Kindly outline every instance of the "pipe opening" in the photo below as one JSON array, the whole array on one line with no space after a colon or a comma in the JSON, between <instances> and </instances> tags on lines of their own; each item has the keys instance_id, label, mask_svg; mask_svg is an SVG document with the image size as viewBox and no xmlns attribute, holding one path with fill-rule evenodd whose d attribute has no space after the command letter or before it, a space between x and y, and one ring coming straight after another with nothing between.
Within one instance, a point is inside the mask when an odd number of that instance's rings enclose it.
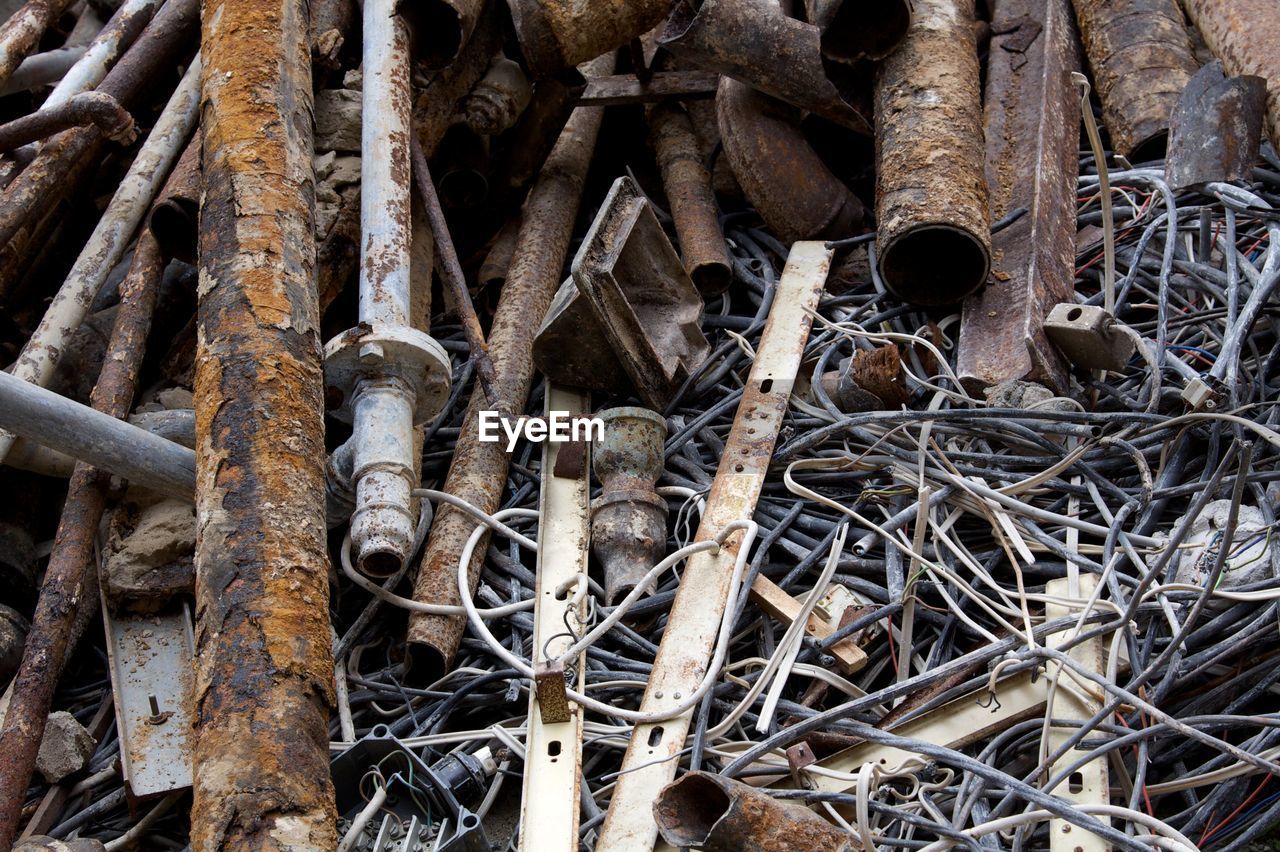
<instances>
[{"instance_id":1,"label":"pipe opening","mask_svg":"<svg viewBox=\"0 0 1280 852\"><path fill-rule=\"evenodd\" d=\"M1165 159L1169 138L1168 129L1157 132L1138 142L1130 152L1127 158L1131 163L1143 163Z\"/></svg>"},{"instance_id":2,"label":"pipe opening","mask_svg":"<svg viewBox=\"0 0 1280 852\"><path fill-rule=\"evenodd\" d=\"M445 173L439 178L438 191L442 204L448 209L470 209L480 206L488 196L488 181L481 172L470 169L456 169Z\"/></svg>"},{"instance_id":3,"label":"pipe opening","mask_svg":"<svg viewBox=\"0 0 1280 852\"><path fill-rule=\"evenodd\" d=\"M929 225L910 230L884 248L880 261L880 272L888 289L904 301L921 305L944 305L958 302L985 282L989 269L989 255L981 242L970 233L950 226Z\"/></svg>"},{"instance_id":4,"label":"pipe opening","mask_svg":"<svg viewBox=\"0 0 1280 852\"><path fill-rule=\"evenodd\" d=\"M824 55L840 62L851 62L863 59L879 60L888 55L905 37L910 24L910 12L906 2L865 3L847 2L841 3L838 10L821 33L821 50Z\"/></svg>"},{"instance_id":5,"label":"pipe opening","mask_svg":"<svg viewBox=\"0 0 1280 852\"><path fill-rule=\"evenodd\" d=\"M463 44L463 23L459 11L443 0L434 0L434 2L404 3L398 4L397 12L409 26L413 54L415 59L421 62L431 70L440 70L450 65L457 56Z\"/></svg>"},{"instance_id":6,"label":"pipe opening","mask_svg":"<svg viewBox=\"0 0 1280 852\"><path fill-rule=\"evenodd\" d=\"M715 826L728 812L732 803L731 798L719 784L702 775L687 775L668 786L662 793L655 814L666 839L673 844L681 846L700 846L707 840Z\"/></svg>"},{"instance_id":7,"label":"pipe opening","mask_svg":"<svg viewBox=\"0 0 1280 852\"><path fill-rule=\"evenodd\" d=\"M198 206L193 200L174 197L157 206L151 214L150 229L164 256L175 258L187 263L193 263L196 259Z\"/></svg>"},{"instance_id":8,"label":"pipe opening","mask_svg":"<svg viewBox=\"0 0 1280 852\"><path fill-rule=\"evenodd\" d=\"M360 564L360 571L365 575L376 578L384 578L396 574L402 566L402 562L399 556L391 551L382 551L376 550L365 555Z\"/></svg>"},{"instance_id":9,"label":"pipe opening","mask_svg":"<svg viewBox=\"0 0 1280 852\"><path fill-rule=\"evenodd\" d=\"M425 686L436 682L448 673L447 661L438 649L431 645L421 642L410 641L405 645L409 666L406 675L406 682L413 686Z\"/></svg>"},{"instance_id":10,"label":"pipe opening","mask_svg":"<svg viewBox=\"0 0 1280 852\"><path fill-rule=\"evenodd\" d=\"M732 273L730 268L720 263L705 263L697 266L691 271L690 275L698 292L705 296L717 295L728 290L732 282Z\"/></svg>"}]
</instances>

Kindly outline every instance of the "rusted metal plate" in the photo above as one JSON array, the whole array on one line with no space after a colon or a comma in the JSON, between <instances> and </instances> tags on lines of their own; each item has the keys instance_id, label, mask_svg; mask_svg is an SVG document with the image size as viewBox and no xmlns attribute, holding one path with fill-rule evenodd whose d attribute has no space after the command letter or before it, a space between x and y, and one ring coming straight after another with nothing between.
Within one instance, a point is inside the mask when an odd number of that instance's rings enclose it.
<instances>
[{"instance_id":1,"label":"rusted metal plate","mask_svg":"<svg viewBox=\"0 0 1280 852\"><path fill-rule=\"evenodd\" d=\"M1103 110L1103 120L1115 150L1136 162L1160 157L1164 152L1170 118L1179 96L1198 66L1177 0L1074 0L1074 5L1089 63Z\"/></svg>"},{"instance_id":2,"label":"rusted metal plate","mask_svg":"<svg viewBox=\"0 0 1280 852\"><path fill-rule=\"evenodd\" d=\"M1067 390L1067 367L1045 335L1042 322L1054 305L1070 299L1074 284L1075 198L1081 101L1070 77L1080 67L1081 55L1068 0L1007 0L998 4L989 56L984 109L986 172L992 219L999 219L1022 207L1028 213L992 237L992 281L964 302L956 372L970 393L1017 379L1041 382L1059 392Z\"/></svg>"},{"instance_id":3,"label":"rusted metal plate","mask_svg":"<svg viewBox=\"0 0 1280 852\"><path fill-rule=\"evenodd\" d=\"M1253 168L1258 159L1266 100L1266 81L1256 76L1227 77L1219 60L1204 66L1195 74L1181 96L1173 116L1170 141L1166 158L1165 179L1176 190L1216 181L1244 181L1252 178Z\"/></svg>"},{"instance_id":4,"label":"rusted metal plate","mask_svg":"<svg viewBox=\"0 0 1280 852\"><path fill-rule=\"evenodd\" d=\"M1267 117L1269 137L1274 147L1280 151L1280 49L1280 18L1274 0L1182 0L1182 5L1212 51L1222 60L1225 71L1232 75L1252 75L1261 77L1266 81Z\"/></svg>"},{"instance_id":5,"label":"rusted metal plate","mask_svg":"<svg viewBox=\"0 0 1280 852\"><path fill-rule=\"evenodd\" d=\"M831 251L819 242L800 242L792 247L711 489L695 541L714 540L728 524L750 518L761 491L811 327L812 313L822 292L831 262ZM677 707L703 680L729 595L732 570L744 534L735 531L717 551L698 553L688 559L640 708L647 713ZM659 832L651 808L660 790L673 779L678 765L673 759L683 748L693 710L667 720L635 726L597 847L610 850L651 850Z\"/></svg>"}]
</instances>

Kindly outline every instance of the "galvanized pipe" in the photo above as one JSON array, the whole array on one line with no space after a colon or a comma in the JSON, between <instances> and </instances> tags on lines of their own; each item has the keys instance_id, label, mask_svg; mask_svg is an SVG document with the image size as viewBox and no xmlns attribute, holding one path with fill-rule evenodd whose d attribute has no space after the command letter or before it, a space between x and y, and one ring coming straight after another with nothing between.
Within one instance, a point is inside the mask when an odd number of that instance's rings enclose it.
<instances>
[{"instance_id":1,"label":"galvanized pipe","mask_svg":"<svg viewBox=\"0 0 1280 852\"><path fill-rule=\"evenodd\" d=\"M725 239L718 220L718 211L709 173L702 157L690 118L679 103L669 101L656 104L649 112L650 141L654 149L677 234L684 268L703 296L718 294L728 289L732 279L732 268Z\"/></svg>"},{"instance_id":2,"label":"galvanized pipe","mask_svg":"<svg viewBox=\"0 0 1280 852\"><path fill-rule=\"evenodd\" d=\"M1267 95L1267 125L1270 139L1276 150L1280 152L1280 49L1280 10L1274 0L1182 0L1183 6L1210 48L1222 61L1228 75L1253 75L1265 79Z\"/></svg>"},{"instance_id":3,"label":"galvanized pipe","mask_svg":"<svg viewBox=\"0 0 1280 852\"><path fill-rule=\"evenodd\" d=\"M534 335L557 290L584 184L602 119L601 108L582 108L574 111L524 205L518 242L488 338L499 399L488 401L483 393L473 391L443 490L490 512L498 510L511 459L501 444L479 442L479 413L489 408L510 415L523 411L533 378L532 352ZM458 561L476 522L471 515L446 505L436 515L414 585L413 599L429 603L459 605ZM415 682L432 682L446 670L458 647L465 625L464 616L411 615L407 637ZM478 582L484 546L480 546L467 571L473 590ZM590 63L591 74L608 74L612 69L612 55Z\"/></svg>"},{"instance_id":4,"label":"galvanized pipe","mask_svg":"<svg viewBox=\"0 0 1280 852\"><path fill-rule=\"evenodd\" d=\"M1072 298L1075 274L1076 198L1081 100L1070 75L1080 68L1081 58L1069 0L1001 0L993 23L994 35L988 61L984 111L986 168L992 218L1000 219L1023 207L1027 214L992 237L994 280L964 301L956 370L970 394L1013 380L1037 381L1063 394L1067 390L1068 372L1059 350L1048 342L1042 323L1054 305ZM1030 28L1036 29L1039 37L1023 48ZM1017 52L1005 49L1006 44L1020 48Z\"/></svg>"},{"instance_id":5,"label":"galvanized pipe","mask_svg":"<svg viewBox=\"0 0 1280 852\"><path fill-rule=\"evenodd\" d=\"M1198 67L1177 0L1073 0L1082 38L1103 111L1103 119L1115 151L1137 162L1163 157L1171 116L1181 93ZM1269 4L1271 16L1277 13L1274 4Z\"/></svg>"},{"instance_id":6,"label":"galvanized pipe","mask_svg":"<svg viewBox=\"0 0 1280 852\"><path fill-rule=\"evenodd\" d=\"M869 105L855 107L848 104L826 75L820 59L818 28L783 14L776 0L687 0L676 5L658 43L678 59L682 67L701 68L732 77L773 96L869 136L872 129Z\"/></svg>"},{"instance_id":7,"label":"galvanized pipe","mask_svg":"<svg viewBox=\"0 0 1280 852\"><path fill-rule=\"evenodd\" d=\"M879 272L889 290L903 300L923 305L954 304L986 282L990 264L990 235L987 188L983 166L983 137L978 64L973 32L974 0L915 0L913 20L905 42L879 67L876 80L877 244Z\"/></svg>"},{"instance_id":8,"label":"galvanized pipe","mask_svg":"<svg viewBox=\"0 0 1280 852\"><path fill-rule=\"evenodd\" d=\"M671 9L673 0L544 0L507 0L521 50L528 66L535 76L551 75L595 58L624 45L646 33L663 20Z\"/></svg>"},{"instance_id":9,"label":"galvanized pipe","mask_svg":"<svg viewBox=\"0 0 1280 852\"><path fill-rule=\"evenodd\" d=\"M833 174L803 135L793 108L727 76L722 78L715 101L724 154L745 196L773 231L786 243L811 239L838 239L850 236L866 216L860 200Z\"/></svg>"},{"instance_id":10,"label":"galvanized pipe","mask_svg":"<svg viewBox=\"0 0 1280 852\"><path fill-rule=\"evenodd\" d=\"M191 847L199 852L227 849L331 849L337 846L334 794L329 774L328 723L333 688L324 489L324 403L315 263L312 95L307 0L207 0L203 8L201 128L204 189L201 197L199 332L194 387L197 424L195 741Z\"/></svg>"},{"instance_id":11,"label":"galvanized pipe","mask_svg":"<svg viewBox=\"0 0 1280 852\"><path fill-rule=\"evenodd\" d=\"M97 611L96 574L94 545L106 498L107 476L82 462L75 469L29 631L28 639L0 734L0 752L7 758L0 762L0 848L9 848L17 833L23 805L57 683L83 613ZM121 307L117 314L102 371L92 394L92 418L121 425L132 405L164 264L151 240L144 236L135 252L129 273L121 286ZM51 393L0 373L0 385L24 396ZM14 407L5 403L0 410L7 413Z\"/></svg>"},{"instance_id":12,"label":"galvanized pipe","mask_svg":"<svg viewBox=\"0 0 1280 852\"><path fill-rule=\"evenodd\" d=\"M70 0L29 0L0 26L0 85L6 82L27 56L36 46L46 30L70 4Z\"/></svg>"},{"instance_id":13,"label":"galvanized pipe","mask_svg":"<svg viewBox=\"0 0 1280 852\"><path fill-rule=\"evenodd\" d=\"M397 573L409 556L417 519L410 495L416 484L414 426L434 415L443 402L450 374L448 357L432 339L411 327L410 248L412 240L409 59L407 25L395 12L395 0L368 0L364 6L364 61L361 196L360 327L340 336L325 347L328 382L351 401L339 411L353 422L355 508L350 524L356 565L364 572L383 577Z\"/></svg>"},{"instance_id":14,"label":"galvanized pipe","mask_svg":"<svg viewBox=\"0 0 1280 852\"><path fill-rule=\"evenodd\" d=\"M111 202L12 369L12 376L44 387L48 383L65 351L65 342L82 322L95 296L111 270L119 261L195 125L198 102L200 63L197 58L191 65L120 184ZM13 437L0 432L0 463L12 445Z\"/></svg>"},{"instance_id":15,"label":"galvanized pipe","mask_svg":"<svg viewBox=\"0 0 1280 852\"><path fill-rule=\"evenodd\" d=\"M676 847L694 847L710 852L852 852L863 847L851 834L835 826L801 804L790 804L777 800L764 791L721 775L699 771L689 773L663 788L653 806L654 815L663 839Z\"/></svg>"},{"instance_id":16,"label":"galvanized pipe","mask_svg":"<svg viewBox=\"0 0 1280 852\"><path fill-rule=\"evenodd\" d=\"M25 91L56 83L67 73L86 52L86 47L63 47L27 57L4 84L0 86L0 97L18 92Z\"/></svg>"}]
</instances>

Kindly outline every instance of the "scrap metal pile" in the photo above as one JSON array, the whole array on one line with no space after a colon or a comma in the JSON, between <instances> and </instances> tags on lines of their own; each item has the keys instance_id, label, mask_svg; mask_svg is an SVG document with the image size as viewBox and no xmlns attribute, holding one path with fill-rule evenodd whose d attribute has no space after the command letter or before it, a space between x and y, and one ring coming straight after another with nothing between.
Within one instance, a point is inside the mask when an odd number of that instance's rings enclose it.
<instances>
[{"instance_id":1,"label":"scrap metal pile","mask_svg":"<svg viewBox=\"0 0 1280 852\"><path fill-rule=\"evenodd\" d=\"M0 389L0 848L37 849L641 850L1246 849L1280 824L1280 306L1280 0L468 0L27 0L0 9Z\"/></svg>"}]
</instances>

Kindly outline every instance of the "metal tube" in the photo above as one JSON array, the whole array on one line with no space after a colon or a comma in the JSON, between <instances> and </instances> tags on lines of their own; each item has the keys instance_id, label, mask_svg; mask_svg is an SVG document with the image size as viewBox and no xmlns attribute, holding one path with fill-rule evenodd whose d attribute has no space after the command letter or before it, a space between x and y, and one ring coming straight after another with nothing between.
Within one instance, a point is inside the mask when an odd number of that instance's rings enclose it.
<instances>
[{"instance_id":1,"label":"metal tube","mask_svg":"<svg viewBox=\"0 0 1280 852\"><path fill-rule=\"evenodd\" d=\"M83 320L94 297L113 267L118 263L195 124L198 102L200 63L197 58L188 70L120 184L111 202L12 369L13 377L42 386L48 383L65 350L65 342ZM13 437L0 432L0 463L12 445Z\"/></svg>"},{"instance_id":2,"label":"metal tube","mask_svg":"<svg viewBox=\"0 0 1280 852\"><path fill-rule=\"evenodd\" d=\"M110 96L99 92L86 92L70 98L58 106L37 111L0 126L0 152L6 152L70 128L91 124L95 125L107 139L120 144L130 144L137 136L132 115Z\"/></svg>"},{"instance_id":3,"label":"metal tube","mask_svg":"<svg viewBox=\"0 0 1280 852\"><path fill-rule=\"evenodd\" d=\"M197 426L195 746L191 846L200 852L233 848L335 848L338 842L327 746L333 687L325 513L323 387L314 263L312 98L307 0L207 0L203 10L202 146L204 189L201 199L199 335L194 386Z\"/></svg>"},{"instance_id":4,"label":"metal tube","mask_svg":"<svg viewBox=\"0 0 1280 852\"><path fill-rule=\"evenodd\" d=\"M86 47L63 47L27 57L0 88L0 97L55 83L65 75L85 53Z\"/></svg>"},{"instance_id":5,"label":"metal tube","mask_svg":"<svg viewBox=\"0 0 1280 852\"><path fill-rule=\"evenodd\" d=\"M16 836L23 805L57 683L72 644L79 615L97 610L94 544L106 497L107 476L82 462L75 469L32 621L24 654L0 735L0 750L7 758L0 762L0 847L8 848ZM80 419L103 421L121 426L132 405L164 265L152 241L144 236L136 251L127 277L121 286L121 302L101 374L92 394L91 418L82 414ZM0 386L28 398L35 394L57 396L0 372ZM15 407L7 402L0 410L8 414ZM69 423L74 431L80 423Z\"/></svg>"},{"instance_id":6,"label":"metal tube","mask_svg":"<svg viewBox=\"0 0 1280 852\"><path fill-rule=\"evenodd\" d=\"M94 89L103 79L109 70L144 29L163 0L125 0L102 29L89 44L84 55L62 79L42 104L41 111L66 103L74 96Z\"/></svg>"},{"instance_id":7,"label":"metal tube","mask_svg":"<svg viewBox=\"0 0 1280 852\"><path fill-rule=\"evenodd\" d=\"M70 4L70 0L29 0L0 26L0 85L7 81L20 64L37 44L47 28Z\"/></svg>"},{"instance_id":8,"label":"metal tube","mask_svg":"<svg viewBox=\"0 0 1280 852\"><path fill-rule=\"evenodd\" d=\"M905 42L881 65L876 75L877 241L879 271L888 289L900 298L923 306L956 303L987 281L990 264L990 235L987 188L983 167L983 137L978 65L973 34L973 0L916 0L912 24Z\"/></svg>"},{"instance_id":9,"label":"metal tube","mask_svg":"<svg viewBox=\"0 0 1280 852\"><path fill-rule=\"evenodd\" d=\"M1042 322L1056 303L1070 300L1074 288L1076 175L1078 171L1080 97L1070 78L1082 62L1068 0L1004 0L997 10L988 65L984 112L987 184L993 218L1003 218L1020 207L1028 214L992 237L994 280L965 300L956 369L971 394L1016 379L1038 381L1061 393L1067 390L1067 370L1060 353L1046 338ZM1037 28L1039 37L1018 52L1004 49L1004 44L1025 45L1026 28Z\"/></svg>"},{"instance_id":10,"label":"metal tube","mask_svg":"<svg viewBox=\"0 0 1280 852\"><path fill-rule=\"evenodd\" d=\"M870 104L851 106L842 97L824 71L819 54L819 34L817 28L783 14L776 0L692 0L676 5L658 43L680 61L682 67L702 68L732 77L766 93L869 136L872 128Z\"/></svg>"},{"instance_id":11,"label":"metal tube","mask_svg":"<svg viewBox=\"0 0 1280 852\"><path fill-rule=\"evenodd\" d=\"M485 0L420 0L416 2L399 3L398 12L407 18L413 37L414 58L430 70L439 70L452 64L468 41L476 25Z\"/></svg>"},{"instance_id":12,"label":"metal tube","mask_svg":"<svg viewBox=\"0 0 1280 852\"><path fill-rule=\"evenodd\" d=\"M1183 6L1210 48L1222 61L1225 69L1229 75L1251 75L1262 77L1266 82L1269 137L1274 147L1280 152L1280 59L1276 47L1280 34L1280 24L1275 3L1262 0L1183 0Z\"/></svg>"},{"instance_id":13,"label":"metal tube","mask_svg":"<svg viewBox=\"0 0 1280 852\"><path fill-rule=\"evenodd\" d=\"M1176 0L1073 0L1082 38L1103 111L1103 118L1114 150L1136 162L1159 158L1163 155L1171 116L1181 93L1200 64L1194 58L1191 42ZM1274 4L1268 12L1275 15Z\"/></svg>"},{"instance_id":14,"label":"metal tube","mask_svg":"<svg viewBox=\"0 0 1280 852\"><path fill-rule=\"evenodd\" d=\"M473 391L443 490L490 512L498 510L510 460L500 443L481 443L478 439L479 411L490 408L509 416L523 410L532 381L532 351L534 334L557 289L602 116L601 108L583 108L573 112L526 202L518 242L488 338L499 399L492 401ZM457 585L458 559L476 523L470 514L445 506L436 515L414 585L415 601L461 605ZM456 651L465 626L465 617L411 615L408 636L414 682L430 682L446 669ZM485 547L481 545L468 570L473 590L478 582L481 560ZM608 55L590 64L592 73L610 73L614 57Z\"/></svg>"},{"instance_id":15,"label":"metal tube","mask_svg":"<svg viewBox=\"0 0 1280 852\"><path fill-rule=\"evenodd\" d=\"M674 846L699 848L708 852L850 852L860 846L851 835L802 805L781 802L764 791L735 780L712 773L698 771L689 773L663 788L652 808L663 839Z\"/></svg>"},{"instance_id":16,"label":"metal tube","mask_svg":"<svg viewBox=\"0 0 1280 852\"><path fill-rule=\"evenodd\" d=\"M507 0L523 56L534 76L551 75L595 58L624 45L647 32L662 21L672 8L673 0L532 0Z\"/></svg>"},{"instance_id":17,"label":"metal tube","mask_svg":"<svg viewBox=\"0 0 1280 852\"><path fill-rule=\"evenodd\" d=\"M671 100L656 105L649 113L650 140L655 152L678 238L684 267L700 292L705 296L721 293L729 288L732 278L732 268L725 239L719 224L717 207L710 176L700 152L691 121L681 105Z\"/></svg>"},{"instance_id":18,"label":"metal tube","mask_svg":"<svg viewBox=\"0 0 1280 852\"><path fill-rule=\"evenodd\" d=\"M830 170L804 136L792 107L725 76L717 92L716 107L724 153L745 196L784 243L813 239L838 239L850 236L866 216L862 203Z\"/></svg>"},{"instance_id":19,"label":"metal tube","mask_svg":"<svg viewBox=\"0 0 1280 852\"><path fill-rule=\"evenodd\" d=\"M194 453L180 445L116 418L97 413L93 409L0 371L0 426L12 433L140 484L186 500L194 489L195 464Z\"/></svg>"},{"instance_id":20,"label":"metal tube","mask_svg":"<svg viewBox=\"0 0 1280 852\"><path fill-rule=\"evenodd\" d=\"M196 245L198 237L198 215L199 197L202 180L200 165L201 143L197 133L188 143L156 198L148 220L148 227L155 238L163 255L167 258L194 264L196 260Z\"/></svg>"},{"instance_id":21,"label":"metal tube","mask_svg":"<svg viewBox=\"0 0 1280 852\"><path fill-rule=\"evenodd\" d=\"M851 63L863 60L881 60L888 56L904 38L910 25L912 2L908 0L805 0L808 21L819 28L821 54L826 62Z\"/></svg>"}]
</instances>

